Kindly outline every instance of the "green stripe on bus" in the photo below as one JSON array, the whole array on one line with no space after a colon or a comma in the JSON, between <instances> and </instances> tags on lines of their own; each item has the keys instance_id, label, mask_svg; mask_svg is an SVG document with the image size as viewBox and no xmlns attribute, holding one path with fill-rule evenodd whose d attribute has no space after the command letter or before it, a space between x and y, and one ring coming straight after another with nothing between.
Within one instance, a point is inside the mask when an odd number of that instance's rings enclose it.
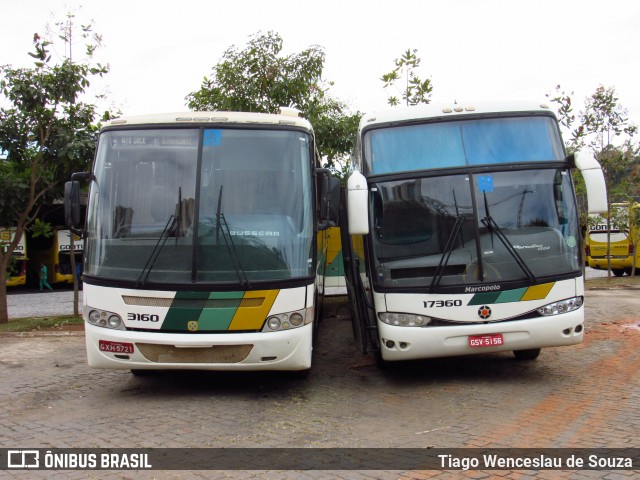
<instances>
[{"instance_id":1,"label":"green stripe on bus","mask_svg":"<svg viewBox=\"0 0 640 480\"><path fill-rule=\"evenodd\" d=\"M216 330L227 330L238 308L237 305L233 307L212 309L208 308L203 309L198 319L198 331ZM230 299L242 299L244 292L213 292L207 297L211 300Z\"/></svg>"},{"instance_id":2,"label":"green stripe on bus","mask_svg":"<svg viewBox=\"0 0 640 480\"><path fill-rule=\"evenodd\" d=\"M468 305L481 305L494 303L499 296L501 292L485 292L481 293L478 293L474 295Z\"/></svg>"},{"instance_id":3,"label":"green stripe on bus","mask_svg":"<svg viewBox=\"0 0 640 480\"><path fill-rule=\"evenodd\" d=\"M475 294L468 303L469 306L477 305L505 303L534 300L542 299L546 297L554 285L554 282L550 283L517 289L495 292L485 292Z\"/></svg>"},{"instance_id":4,"label":"green stripe on bus","mask_svg":"<svg viewBox=\"0 0 640 480\"><path fill-rule=\"evenodd\" d=\"M162 325L162 330L188 331L189 322L197 322L198 327L198 331L227 330L232 319L235 314L239 304L234 305L227 308L203 308L208 300L241 299L245 292L177 292Z\"/></svg>"}]
</instances>

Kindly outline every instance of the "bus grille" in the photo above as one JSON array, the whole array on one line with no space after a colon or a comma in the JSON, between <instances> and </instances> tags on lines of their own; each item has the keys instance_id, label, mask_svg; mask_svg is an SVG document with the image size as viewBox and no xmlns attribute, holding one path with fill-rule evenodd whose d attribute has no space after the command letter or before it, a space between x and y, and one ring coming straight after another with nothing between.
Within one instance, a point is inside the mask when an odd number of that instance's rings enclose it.
<instances>
[{"instance_id":1,"label":"bus grille","mask_svg":"<svg viewBox=\"0 0 640 480\"><path fill-rule=\"evenodd\" d=\"M126 305L153 307L163 307L168 308L170 307L192 309L202 309L209 308L216 309L248 307L261 307L265 299L265 297L249 298L213 299L161 298L122 295L123 300Z\"/></svg>"},{"instance_id":2,"label":"bus grille","mask_svg":"<svg viewBox=\"0 0 640 480\"><path fill-rule=\"evenodd\" d=\"M217 363L237 363L242 361L247 358L253 347L251 344L237 345L220 345L208 347L184 348L180 348L170 345L165 345L141 343L135 343L139 350L147 360L157 363L196 363L200 364Z\"/></svg>"}]
</instances>

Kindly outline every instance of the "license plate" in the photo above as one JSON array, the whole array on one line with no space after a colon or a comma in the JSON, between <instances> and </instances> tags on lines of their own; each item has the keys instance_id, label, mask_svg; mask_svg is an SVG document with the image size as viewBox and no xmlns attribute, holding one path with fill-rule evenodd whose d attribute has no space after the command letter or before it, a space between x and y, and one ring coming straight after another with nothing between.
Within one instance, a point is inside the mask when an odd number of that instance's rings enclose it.
<instances>
[{"instance_id":1,"label":"license plate","mask_svg":"<svg viewBox=\"0 0 640 480\"><path fill-rule=\"evenodd\" d=\"M134 353L134 347L132 343L127 343L99 340L99 350L110 353L115 353L130 354Z\"/></svg>"},{"instance_id":2,"label":"license plate","mask_svg":"<svg viewBox=\"0 0 640 480\"><path fill-rule=\"evenodd\" d=\"M469 336L469 346L474 348L479 347L486 347L504 345L504 339L502 334L486 334L488 335Z\"/></svg>"}]
</instances>

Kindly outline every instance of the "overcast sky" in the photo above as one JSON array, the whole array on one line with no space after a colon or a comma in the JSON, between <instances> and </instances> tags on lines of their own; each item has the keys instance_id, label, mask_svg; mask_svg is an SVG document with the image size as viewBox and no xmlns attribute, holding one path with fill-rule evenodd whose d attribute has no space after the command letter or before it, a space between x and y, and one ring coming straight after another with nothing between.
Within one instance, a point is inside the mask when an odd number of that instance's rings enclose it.
<instances>
[{"instance_id":1,"label":"overcast sky","mask_svg":"<svg viewBox=\"0 0 640 480\"><path fill-rule=\"evenodd\" d=\"M179 1L117 0L101 1L53 0L3 1L0 34L0 64L30 66L33 33L45 31L45 25L64 18L67 11L74 10L80 23L92 18L105 43L96 58L112 68L100 88L108 88L109 97L126 115L186 110L184 96L200 88L201 82L231 44L243 47L253 33L274 31L283 37L285 54L298 52L311 45L320 45L326 50L325 79L335 82L330 94L348 103L354 110L367 111L386 107L386 94L379 77L393 68L393 61L409 48L417 50L422 61L419 76L433 79L433 101L471 103L478 100L519 99L541 101L560 84L579 104L601 84L614 87L633 121L640 126L640 4L627 0L483 0L324 0L309 3L298 0Z\"/></svg>"}]
</instances>

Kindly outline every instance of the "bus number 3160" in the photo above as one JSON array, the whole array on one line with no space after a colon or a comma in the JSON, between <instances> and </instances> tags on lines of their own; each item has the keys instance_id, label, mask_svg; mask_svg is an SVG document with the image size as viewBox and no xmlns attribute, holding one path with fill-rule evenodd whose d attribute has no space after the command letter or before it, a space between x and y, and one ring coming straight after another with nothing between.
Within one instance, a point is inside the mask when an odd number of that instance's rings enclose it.
<instances>
[{"instance_id":1,"label":"bus number 3160","mask_svg":"<svg viewBox=\"0 0 640 480\"><path fill-rule=\"evenodd\" d=\"M428 308L457 307L462 306L462 300L456 299L458 300L443 300L427 301L423 301L424 308Z\"/></svg>"},{"instance_id":2,"label":"bus number 3160","mask_svg":"<svg viewBox=\"0 0 640 480\"><path fill-rule=\"evenodd\" d=\"M159 316L155 314L146 314L132 313L128 313L128 320L131 321L139 321L148 322L146 321L154 322L158 322L159 320Z\"/></svg>"}]
</instances>

